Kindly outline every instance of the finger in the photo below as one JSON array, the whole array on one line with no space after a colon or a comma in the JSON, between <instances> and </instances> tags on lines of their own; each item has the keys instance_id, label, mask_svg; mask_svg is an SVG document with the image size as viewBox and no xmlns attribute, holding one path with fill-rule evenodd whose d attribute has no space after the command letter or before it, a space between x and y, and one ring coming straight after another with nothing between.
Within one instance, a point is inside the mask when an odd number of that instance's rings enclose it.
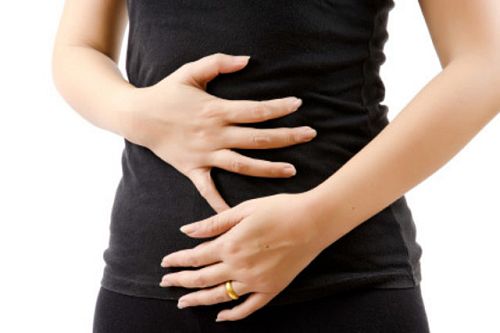
<instances>
[{"instance_id":1,"label":"finger","mask_svg":"<svg viewBox=\"0 0 500 333\"><path fill-rule=\"evenodd\" d=\"M283 162L275 162L249 157L241 154L229 149L222 149L212 153L209 158L211 165L228 171L240 174L259 177L274 178L285 178L290 177L296 174L296 168L291 164Z\"/></svg>"},{"instance_id":2,"label":"finger","mask_svg":"<svg viewBox=\"0 0 500 333\"><path fill-rule=\"evenodd\" d=\"M185 249L170 253L162 258L161 265L163 267L169 267L178 266L185 267L199 267L207 265L218 262L221 259L219 255L220 251L218 248L218 243L215 239L199 244L193 248Z\"/></svg>"},{"instance_id":3,"label":"finger","mask_svg":"<svg viewBox=\"0 0 500 333\"><path fill-rule=\"evenodd\" d=\"M191 306L204 305L209 305L227 302L233 300L226 291L225 282L217 286L211 288L207 288L187 294L181 297L178 301L180 308ZM242 296L250 292L247 285L238 281L232 280L233 291L234 290L238 296Z\"/></svg>"},{"instance_id":4,"label":"finger","mask_svg":"<svg viewBox=\"0 0 500 333\"><path fill-rule=\"evenodd\" d=\"M219 99L216 103L217 107L222 111L222 120L228 123L251 123L260 122L275 118L281 117L296 111L302 103L301 99L294 97L287 97L283 98L262 101L244 100L235 100Z\"/></svg>"},{"instance_id":5,"label":"finger","mask_svg":"<svg viewBox=\"0 0 500 333\"><path fill-rule=\"evenodd\" d=\"M220 262L197 270L185 270L173 273L165 274L162 279L159 285L163 287L168 286L180 286L188 288L202 288L214 286L227 281L230 277L229 270L224 263Z\"/></svg>"},{"instance_id":6,"label":"finger","mask_svg":"<svg viewBox=\"0 0 500 333\"><path fill-rule=\"evenodd\" d=\"M181 227L181 231L187 234L191 237L197 238L200 237L211 237L222 233L228 230L238 223L248 214L243 205L239 205L202 220L187 224Z\"/></svg>"},{"instance_id":7,"label":"finger","mask_svg":"<svg viewBox=\"0 0 500 333\"><path fill-rule=\"evenodd\" d=\"M237 305L230 309L226 309L219 312L217 316L216 321L228 320L232 321L242 319L246 317L257 310L262 307L266 304L275 296L274 294L260 293L252 293L245 301Z\"/></svg>"},{"instance_id":8,"label":"finger","mask_svg":"<svg viewBox=\"0 0 500 333\"><path fill-rule=\"evenodd\" d=\"M220 74L225 73L229 73L237 71L245 67L248 63L249 56L237 56L221 53L215 53L185 64L178 69L175 73L175 77L179 78L180 80L197 86L205 90L208 82Z\"/></svg>"},{"instance_id":9,"label":"finger","mask_svg":"<svg viewBox=\"0 0 500 333\"><path fill-rule=\"evenodd\" d=\"M209 168L201 168L191 171L188 176L191 180L201 195L207 202L212 208L215 212L219 213L228 209L230 209L230 207L225 201L220 194L213 181L211 177Z\"/></svg>"},{"instance_id":10,"label":"finger","mask_svg":"<svg viewBox=\"0 0 500 333\"><path fill-rule=\"evenodd\" d=\"M286 127L265 129L237 126L228 126L221 132L220 136L221 142L223 142L225 147L230 148L259 149L278 148L306 142L312 140L317 134L315 130L308 126L304 126L293 128Z\"/></svg>"}]
</instances>

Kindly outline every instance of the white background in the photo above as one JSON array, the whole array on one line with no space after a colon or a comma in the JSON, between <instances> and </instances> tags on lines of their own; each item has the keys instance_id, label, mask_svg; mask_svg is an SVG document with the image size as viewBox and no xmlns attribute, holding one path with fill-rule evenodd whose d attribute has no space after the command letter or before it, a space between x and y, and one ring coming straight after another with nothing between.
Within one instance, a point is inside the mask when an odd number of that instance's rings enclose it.
<instances>
[{"instance_id":1,"label":"white background","mask_svg":"<svg viewBox=\"0 0 500 333\"><path fill-rule=\"evenodd\" d=\"M122 138L97 128L87 122L66 104L54 88L50 72L50 59L53 40L63 1L11 1L3 4L0 14L1 49L0 54L0 220L1 224L0 237L1 272L0 277L0 332L90 332L95 302L104 263L101 255L107 245L110 213L115 190L121 174L120 157L123 144ZM498 206L500 195L500 161L498 147L500 143L500 120L497 116L453 159L406 195L417 225L417 239L423 248L422 265L422 290L432 332L499 332L500 293L498 264L500 221ZM417 1L396 1L396 7L390 12L388 41L385 48L387 59L380 71L386 87L385 104L389 106L391 120L423 86L441 70ZM123 71L124 55L123 51L120 66Z\"/></svg>"}]
</instances>

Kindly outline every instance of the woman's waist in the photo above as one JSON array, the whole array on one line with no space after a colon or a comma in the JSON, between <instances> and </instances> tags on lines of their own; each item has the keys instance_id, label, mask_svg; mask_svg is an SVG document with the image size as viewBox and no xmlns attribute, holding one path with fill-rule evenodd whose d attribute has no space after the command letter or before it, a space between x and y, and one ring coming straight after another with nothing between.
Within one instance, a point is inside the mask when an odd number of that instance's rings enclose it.
<instances>
[{"instance_id":1,"label":"woman's waist","mask_svg":"<svg viewBox=\"0 0 500 333\"><path fill-rule=\"evenodd\" d=\"M232 150L246 157L273 162L288 163L293 164L297 172L294 176L281 178L277 177L261 177L242 174L217 167L212 167L211 176L217 188L223 197L231 202L284 192L304 192L318 185L332 175L367 143L361 138L347 137L343 139L335 140L331 137L339 134L323 134L321 129L316 128L319 134L311 141L286 147L266 149L245 149L233 148ZM132 200L146 200L150 203L159 202L175 202L177 197L192 198L199 195L193 183L189 178L167 161L161 159L147 148L126 141L126 146L123 152L122 161L122 178L120 184L119 191L128 195L124 198Z\"/></svg>"},{"instance_id":2,"label":"woman's waist","mask_svg":"<svg viewBox=\"0 0 500 333\"><path fill-rule=\"evenodd\" d=\"M217 214L200 197L192 198L181 197L169 203L158 200L155 204L139 202L127 202L126 198L118 196L113 211L110 232L110 242L105 254L106 263L114 267L131 270L131 274L160 274L159 263L162 257L172 252L193 247L212 238L198 239L189 237L179 231L179 226ZM413 265L417 264L421 254L421 249L415 238L414 223L404 199L400 199L364 222L321 252L297 279L299 283L307 276L327 274L340 275L344 273L385 271L390 270L407 271Z\"/></svg>"}]
</instances>

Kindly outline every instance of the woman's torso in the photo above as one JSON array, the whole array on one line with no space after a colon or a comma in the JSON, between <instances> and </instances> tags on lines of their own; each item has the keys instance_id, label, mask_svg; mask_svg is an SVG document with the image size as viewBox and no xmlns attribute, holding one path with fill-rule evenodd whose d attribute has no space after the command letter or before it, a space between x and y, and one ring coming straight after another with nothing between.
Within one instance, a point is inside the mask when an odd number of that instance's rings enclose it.
<instances>
[{"instance_id":1,"label":"woman's torso","mask_svg":"<svg viewBox=\"0 0 500 333\"><path fill-rule=\"evenodd\" d=\"M130 23L126 67L129 81L138 88L153 85L186 63L217 52L251 56L248 65L240 71L218 76L207 85L207 92L221 98L260 100L293 96L302 97L303 103L298 111L283 117L259 123L240 125L262 128L310 126L317 130L317 135L312 141L283 148L269 149L232 149L249 157L293 163L298 173L290 178L269 178L246 176L213 167L211 175L219 191L230 207L249 199L284 192L298 193L311 189L328 178L387 125L387 107L381 103L384 97L384 86L379 76L379 67L385 60L383 46L387 38L386 25L389 11L394 5L392 0L230 0L212 1L190 0L128 0ZM216 214L188 178L145 148L125 140L122 162L123 176L118 186L111 216L109 247L104 251L105 268L102 283L105 287L127 294L169 299L175 299L194 290L177 287L158 287L161 276L171 271L194 268L160 268L161 258L171 252L194 246L208 239L192 239L177 230L182 225ZM381 287L409 287L419 283L421 249L415 238L416 232L411 212L403 196L326 249L283 290L270 304L292 302L340 290L369 284Z\"/></svg>"}]
</instances>

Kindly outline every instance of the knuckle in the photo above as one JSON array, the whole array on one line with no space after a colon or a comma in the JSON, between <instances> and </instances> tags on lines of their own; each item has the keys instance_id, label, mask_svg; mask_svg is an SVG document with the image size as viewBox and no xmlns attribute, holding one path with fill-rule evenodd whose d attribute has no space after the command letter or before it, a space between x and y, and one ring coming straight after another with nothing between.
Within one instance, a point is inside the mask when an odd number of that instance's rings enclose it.
<instances>
[{"instance_id":1,"label":"knuckle","mask_svg":"<svg viewBox=\"0 0 500 333\"><path fill-rule=\"evenodd\" d=\"M201 108L201 115L207 118L213 118L218 116L219 114L219 104L214 101L206 101Z\"/></svg>"},{"instance_id":2,"label":"knuckle","mask_svg":"<svg viewBox=\"0 0 500 333\"><path fill-rule=\"evenodd\" d=\"M267 171L269 175L278 176L280 176L282 173L282 168L278 165L275 164L277 163L270 162L269 167L266 168L266 172Z\"/></svg>"},{"instance_id":3,"label":"knuckle","mask_svg":"<svg viewBox=\"0 0 500 333\"><path fill-rule=\"evenodd\" d=\"M246 256L242 256L240 255L238 259L238 265L241 270L243 270L250 271L254 265L255 262ZM249 279L252 281L253 281L253 279ZM251 272L250 275L251 276L252 276Z\"/></svg>"},{"instance_id":4,"label":"knuckle","mask_svg":"<svg viewBox=\"0 0 500 333\"><path fill-rule=\"evenodd\" d=\"M187 264L188 266L199 267L200 265L200 263L198 259L199 258L193 257L189 259Z\"/></svg>"},{"instance_id":5,"label":"knuckle","mask_svg":"<svg viewBox=\"0 0 500 333\"><path fill-rule=\"evenodd\" d=\"M196 286L205 287L206 281L205 277L202 275L201 274L197 274L194 278L194 281L193 281Z\"/></svg>"},{"instance_id":6,"label":"knuckle","mask_svg":"<svg viewBox=\"0 0 500 333\"><path fill-rule=\"evenodd\" d=\"M226 317L225 315L226 320L231 321L236 321L242 319L240 316L233 314L226 314Z\"/></svg>"},{"instance_id":7,"label":"knuckle","mask_svg":"<svg viewBox=\"0 0 500 333\"><path fill-rule=\"evenodd\" d=\"M261 146L267 143L271 142L271 138L269 136L265 135L257 135L253 137L253 143L258 146Z\"/></svg>"},{"instance_id":8,"label":"knuckle","mask_svg":"<svg viewBox=\"0 0 500 333\"><path fill-rule=\"evenodd\" d=\"M261 290L266 290L266 291L270 290L274 290L275 289L271 287L272 282L268 281L265 281L261 278L257 279L259 280L252 281L254 286L254 288Z\"/></svg>"},{"instance_id":9,"label":"knuckle","mask_svg":"<svg viewBox=\"0 0 500 333\"><path fill-rule=\"evenodd\" d=\"M287 136L288 140L288 143L292 144L300 141L300 137L299 133L294 132L296 131L291 130L288 134Z\"/></svg>"},{"instance_id":10,"label":"knuckle","mask_svg":"<svg viewBox=\"0 0 500 333\"><path fill-rule=\"evenodd\" d=\"M221 303L226 301L231 298L225 293L223 294L218 294L215 296L215 300L217 303Z\"/></svg>"},{"instance_id":11,"label":"knuckle","mask_svg":"<svg viewBox=\"0 0 500 333\"><path fill-rule=\"evenodd\" d=\"M245 168L245 164L238 160L232 160L230 163L230 167L233 172L242 172Z\"/></svg>"},{"instance_id":12,"label":"knuckle","mask_svg":"<svg viewBox=\"0 0 500 333\"><path fill-rule=\"evenodd\" d=\"M194 67L196 64L196 62L194 61L191 61L187 62L178 67L178 69L172 74L179 75L181 75L178 77L189 77L194 69Z\"/></svg>"},{"instance_id":13,"label":"knuckle","mask_svg":"<svg viewBox=\"0 0 500 333\"><path fill-rule=\"evenodd\" d=\"M224 59L224 54L220 52L216 52L218 53L214 53L210 60L211 61L213 65L219 65Z\"/></svg>"},{"instance_id":14,"label":"knuckle","mask_svg":"<svg viewBox=\"0 0 500 333\"><path fill-rule=\"evenodd\" d=\"M220 228L220 224L217 218L213 217L215 218L209 220L207 225L206 228L210 231L217 231L218 228Z\"/></svg>"},{"instance_id":15,"label":"knuckle","mask_svg":"<svg viewBox=\"0 0 500 333\"><path fill-rule=\"evenodd\" d=\"M248 316L249 312L249 310L240 310L240 312L235 314L231 316L231 320L233 320L234 321L243 319Z\"/></svg>"},{"instance_id":16,"label":"knuckle","mask_svg":"<svg viewBox=\"0 0 500 333\"><path fill-rule=\"evenodd\" d=\"M248 279L250 281L252 281L252 284L257 287L261 286L261 285L264 281L263 282L263 277L254 270L250 269L249 269L247 273Z\"/></svg>"},{"instance_id":17,"label":"knuckle","mask_svg":"<svg viewBox=\"0 0 500 333\"><path fill-rule=\"evenodd\" d=\"M183 64L179 67L178 66L177 72L182 73L188 70L189 70L189 69L193 64L193 62L187 62Z\"/></svg>"},{"instance_id":18,"label":"knuckle","mask_svg":"<svg viewBox=\"0 0 500 333\"><path fill-rule=\"evenodd\" d=\"M236 254L240 249L239 244L236 242L232 240L227 240L229 241L224 242L224 252L230 255Z\"/></svg>"},{"instance_id":19,"label":"knuckle","mask_svg":"<svg viewBox=\"0 0 500 333\"><path fill-rule=\"evenodd\" d=\"M274 279L269 279L269 275L264 272L264 271L256 269L256 268L251 266L247 266L246 272L245 274L248 280L252 282L252 286L255 288L262 289L266 289L266 290L270 288L270 284L274 283Z\"/></svg>"},{"instance_id":20,"label":"knuckle","mask_svg":"<svg viewBox=\"0 0 500 333\"><path fill-rule=\"evenodd\" d=\"M269 279L265 281L260 281L260 283L263 287L264 285L266 289L272 291L276 291L280 289L280 288L279 284L275 281L274 280L276 279L269 280Z\"/></svg>"},{"instance_id":21,"label":"knuckle","mask_svg":"<svg viewBox=\"0 0 500 333\"><path fill-rule=\"evenodd\" d=\"M218 253L221 253L224 249L224 242L219 240L221 239L219 238L215 238L213 245L213 250Z\"/></svg>"},{"instance_id":22,"label":"knuckle","mask_svg":"<svg viewBox=\"0 0 500 333\"><path fill-rule=\"evenodd\" d=\"M209 130L206 125L204 121L200 118L196 117L197 118L193 120L191 124L191 134L195 137L193 138L198 139L205 140L206 138L209 134Z\"/></svg>"},{"instance_id":23,"label":"knuckle","mask_svg":"<svg viewBox=\"0 0 500 333\"><path fill-rule=\"evenodd\" d=\"M251 107L251 112L254 117L260 119L260 118L264 118L267 115L267 111L266 107L262 104L261 103L257 103Z\"/></svg>"}]
</instances>

